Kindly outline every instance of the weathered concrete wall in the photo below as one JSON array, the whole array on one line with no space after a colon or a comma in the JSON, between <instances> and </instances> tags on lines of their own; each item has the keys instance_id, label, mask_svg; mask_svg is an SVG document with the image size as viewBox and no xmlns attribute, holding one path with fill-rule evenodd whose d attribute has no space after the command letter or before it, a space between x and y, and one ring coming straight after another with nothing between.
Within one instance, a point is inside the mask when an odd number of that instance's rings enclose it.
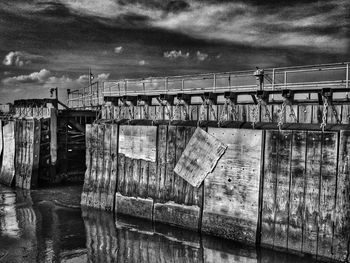
<instances>
[{"instance_id":1,"label":"weathered concrete wall","mask_svg":"<svg viewBox=\"0 0 350 263\"><path fill-rule=\"evenodd\" d=\"M29 119L27 120L17 120L16 123L15 136L16 146L15 171L16 187L24 189L30 189L33 187L37 187L38 183L39 164L40 156L41 127L40 120L36 119Z\"/></svg>"},{"instance_id":2,"label":"weathered concrete wall","mask_svg":"<svg viewBox=\"0 0 350 263\"><path fill-rule=\"evenodd\" d=\"M6 154L3 154L1 170L0 171L0 183L10 186L14 177L15 173L15 122L12 121L4 125L2 132L3 148L6 149Z\"/></svg>"},{"instance_id":3,"label":"weathered concrete wall","mask_svg":"<svg viewBox=\"0 0 350 263\"><path fill-rule=\"evenodd\" d=\"M87 205L104 208L95 204L101 201L101 192L109 190L109 195L115 195L114 212L174 225L249 243L260 243L265 246L313 255L322 258L330 258L344 261L348 257L350 201L349 158L350 131L333 132L278 130L252 130L225 128L208 128L208 133L216 138L228 147L212 172L198 188L192 186L174 172L174 168L197 127L164 125L154 126L140 126L109 124L97 124L87 127L87 133L98 135L88 137L87 166L83 197L87 190ZM109 134L108 129L114 130L113 140Z\"/></svg>"},{"instance_id":4,"label":"weathered concrete wall","mask_svg":"<svg viewBox=\"0 0 350 263\"><path fill-rule=\"evenodd\" d=\"M346 260L348 251L349 233L349 180L347 176L349 172L348 131L335 132L291 131L266 131L263 197L261 236L261 243L268 246L315 255L320 258L332 258L338 260Z\"/></svg>"},{"instance_id":5,"label":"weathered concrete wall","mask_svg":"<svg viewBox=\"0 0 350 263\"><path fill-rule=\"evenodd\" d=\"M113 210L116 186L118 163L117 157L118 147L118 126L109 124L103 125L92 125L88 124L86 127L86 168L85 178L81 201L81 204L85 206L90 206L101 209L110 211Z\"/></svg>"},{"instance_id":6,"label":"weathered concrete wall","mask_svg":"<svg viewBox=\"0 0 350 263\"><path fill-rule=\"evenodd\" d=\"M245 130L217 128L209 128L208 132L219 140L228 145L226 152L219 161L213 172L205 179L204 188L204 205L203 212L202 231L212 234L236 240L252 243L256 243L256 235L259 213L259 195L260 173L260 166L262 139L262 131L252 130Z\"/></svg>"},{"instance_id":7,"label":"weathered concrete wall","mask_svg":"<svg viewBox=\"0 0 350 263\"><path fill-rule=\"evenodd\" d=\"M3 127L2 120L0 120L0 168L1 166L2 159L3 147Z\"/></svg>"},{"instance_id":8,"label":"weathered concrete wall","mask_svg":"<svg viewBox=\"0 0 350 263\"><path fill-rule=\"evenodd\" d=\"M52 123L52 119L48 118L44 119L40 117L40 118L27 117L10 121L3 122L4 126L0 133L0 139L3 143L4 152L3 157L3 163L0 162L1 173L0 174L0 183L10 186L13 185L18 188L29 189L37 187L40 180L45 181L49 178L53 167L51 158L55 148L56 143L52 143L52 134L56 134L57 130Z\"/></svg>"},{"instance_id":9,"label":"weathered concrete wall","mask_svg":"<svg viewBox=\"0 0 350 263\"><path fill-rule=\"evenodd\" d=\"M175 173L173 170L185 147L194 132L195 128L191 127L175 127L162 125L158 127L134 126L119 126L124 135L119 138L120 145L124 145L126 140L129 144L129 148L118 148L123 151L118 153L119 164L118 167L118 183L117 188L119 195L116 196L116 212L131 214L138 213L138 216L161 222L189 228L197 230L199 226L199 221L202 201L200 197L202 190L193 187ZM148 146L149 151L143 150L136 150ZM137 209L145 204L148 209ZM124 207L120 208L123 201Z\"/></svg>"}]
</instances>

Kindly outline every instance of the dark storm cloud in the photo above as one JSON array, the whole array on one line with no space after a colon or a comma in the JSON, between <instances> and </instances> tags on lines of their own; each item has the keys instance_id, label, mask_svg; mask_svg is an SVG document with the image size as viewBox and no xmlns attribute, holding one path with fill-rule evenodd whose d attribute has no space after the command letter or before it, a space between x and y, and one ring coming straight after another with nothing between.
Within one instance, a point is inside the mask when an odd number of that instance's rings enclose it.
<instances>
[{"instance_id":1,"label":"dark storm cloud","mask_svg":"<svg viewBox=\"0 0 350 263\"><path fill-rule=\"evenodd\" d=\"M78 80L88 72L89 65L96 75L110 73L110 79L140 77L174 75L203 72L241 70L255 68L255 66L266 67L349 61L349 2L345 0L315 1L299 0L295 1L273 0L262 1L254 0L236 1L202 0L73 0L13 0L0 2L0 61L3 62L8 55L7 63L0 63L0 71L3 77L0 87L0 92L5 89L10 92L12 86L22 86L24 95L43 96L34 88L29 88L29 84L43 87L54 86L65 88L79 87L83 84ZM45 81L35 78L43 69L47 69L51 74ZM21 54L34 54L38 59L25 57Z\"/></svg>"},{"instance_id":2,"label":"dark storm cloud","mask_svg":"<svg viewBox=\"0 0 350 263\"><path fill-rule=\"evenodd\" d=\"M21 11L21 14L35 16L39 14L48 17L73 15L83 17L88 17L108 26L119 28L146 28L163 29L181 33L196 38L207 40L215 40L260 47L288 47L293 46L320 50L324 51L344 53L348 51L349 45L348 31L349 27L349 2L345 0L315 1L247 1L243 2L237 1L201 1L197 0L179 1L153 0L130 0L126 1L108 0L93 1L89 0L79 0L73 1L59 0L57 1L29 1L24 2L15 1L16 8L12 11ZM8 6L5 10L9 11Z\"/></svg>"}]
</instances>

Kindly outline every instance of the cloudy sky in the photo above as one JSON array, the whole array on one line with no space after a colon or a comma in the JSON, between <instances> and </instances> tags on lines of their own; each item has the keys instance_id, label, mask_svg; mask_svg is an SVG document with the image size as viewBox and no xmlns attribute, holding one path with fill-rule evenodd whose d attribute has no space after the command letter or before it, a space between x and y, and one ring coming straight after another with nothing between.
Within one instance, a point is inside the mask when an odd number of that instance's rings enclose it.
<instances>
[{"instance_id":1,"label":"cloudy sky","mask_svg":"<svg viewBox=\"0 0 350 263\"><path fill-rule=\"evenodd\" d=\"M57 86L61 95L66 94L66 88L76 88L87 85L88 68L91 67L95 77L101 80L140 77L252 69L256 67L271 67L350 61L349 35L350 19L350 0L344 0L252 0L236 1L214 0L14 0L0 1L0 104L22 98L40 98L49 96L48 89Z\"/></svg>"}]
</instances>

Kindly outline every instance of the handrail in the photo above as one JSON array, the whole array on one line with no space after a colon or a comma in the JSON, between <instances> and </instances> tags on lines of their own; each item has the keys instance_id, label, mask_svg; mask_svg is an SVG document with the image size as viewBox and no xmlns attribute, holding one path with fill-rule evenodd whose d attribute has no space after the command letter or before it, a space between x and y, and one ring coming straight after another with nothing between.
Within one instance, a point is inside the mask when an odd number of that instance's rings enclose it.
<instances>
[{"instance_id":1,"label":"handrail","mask_svg":"<svg viewBox=\"0 0 350 263\"><path fill-rule=\"evenodd\" d=\"M70 93L68 99L68 107L75 108L98 106L103 104L103 97L106 95L110 96L131 95L152 95L165 93L172 94L180 92L185 93L194 93L200 91L235 91L251 89L257 89L257 76L254 75L255 70L246 70L242 71L222 72L216 72L158 77L111 80L102 81L102 86L97 82L90 86L75 90ZM284 89L299 89L313 87L328 87L343 86L349 89L349 66L350 62L342 62L338 63L334 63L311 65L293 66L264 69L264 79L266 83L262 83L261 88L265 90ZM320 77L317 72L321 72L323 81L316 81ZM190 82L191 88L186 87ZM333 72L328 75L324 72ZM306 78L311 76L311 80Z\"/></svg>"}]
</instances>

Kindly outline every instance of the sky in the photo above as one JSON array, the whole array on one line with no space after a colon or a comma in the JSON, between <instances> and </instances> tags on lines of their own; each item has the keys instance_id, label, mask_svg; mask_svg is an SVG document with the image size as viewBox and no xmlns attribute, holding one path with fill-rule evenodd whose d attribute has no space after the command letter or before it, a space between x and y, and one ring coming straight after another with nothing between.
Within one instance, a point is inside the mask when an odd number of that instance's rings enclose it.
<instances>
[{"instance_id":1,"label":"sky","mask_svg":"<svg viewBox=\"0 0 350 263\"><path fill-rule=\"evenodd\" d=\"M49 97L49 88L58 87L60 98L64 100L67 89L75 89L88 85L89 66L96 80L107 80L129 78L255 69L255 67L265 68L350 61L350 0L265 0L228 1L224 0L22 0L2 0L0 6L0 103L11 102L16 99Z\"/></svg>"}]
</instances>

